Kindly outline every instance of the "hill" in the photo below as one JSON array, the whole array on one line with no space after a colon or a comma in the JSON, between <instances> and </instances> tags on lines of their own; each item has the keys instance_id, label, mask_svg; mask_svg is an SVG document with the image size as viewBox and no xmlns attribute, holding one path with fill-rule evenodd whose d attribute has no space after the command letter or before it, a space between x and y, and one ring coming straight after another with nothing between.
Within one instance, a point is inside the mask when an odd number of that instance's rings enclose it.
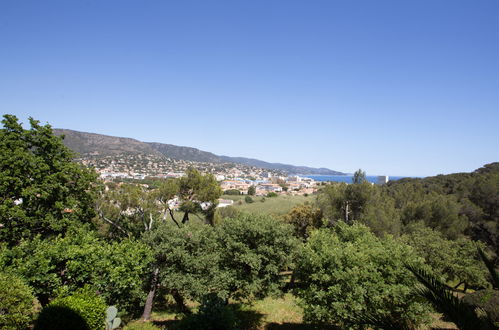
<instances>
[{"instance_id":1,"label":"hill","mask_svg":"<svg viewBox=\"0 0 499 330\"><path fill-rule=\"evenodd\" d=\"M325 175L343 175L344 173L324 168L315 168L277 163L271 163L255 159L240 157L221 156L194 148L154 142L143 142L131 138L117 137L92 133L82 132L66 129L54 129L55 135L65 135L64 144L74 151L82 155L101 155L105 156L117 154L146 154L165 157L180 160L200 162L223 163L234 163L257 167L265 169L280 170L290 174Z\"/></svg>"}]
</instances>

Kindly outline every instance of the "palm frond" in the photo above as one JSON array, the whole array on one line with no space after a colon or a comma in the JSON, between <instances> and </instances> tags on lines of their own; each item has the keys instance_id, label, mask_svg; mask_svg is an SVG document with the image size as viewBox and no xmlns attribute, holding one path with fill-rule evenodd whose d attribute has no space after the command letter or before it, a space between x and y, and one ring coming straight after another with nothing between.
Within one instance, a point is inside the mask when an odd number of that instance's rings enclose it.
<instances>
[{"instance_id":1,"label":"palm frond","mask_svg":"<svg viewBox=\"0 0 499 330\"><path fill-rule=\"evenodd\" d=\"M418 293L432 303L437 310L445 315L448 319L456 324L461 330L492 329L496 329L493 324L489 319L479 317L472 306L465 304L448 289L448 287L434 276L424 270L411 265L405 265L416 277L423 286L416 289Z\"/></svg>"},{"instance_id":2,"label":"palm frond","mask_svg":"<svg viewBox=\"0 0 499 330\"><path fill-rule=\"evenodd\" d=\"M495 289L499 289L499 275L495 266L495 265L494 261L487 256L481 247L478 246L477 249L480 256L482 260L488 269L491 276L493 288Z\"/></svg>"}]
</instances>

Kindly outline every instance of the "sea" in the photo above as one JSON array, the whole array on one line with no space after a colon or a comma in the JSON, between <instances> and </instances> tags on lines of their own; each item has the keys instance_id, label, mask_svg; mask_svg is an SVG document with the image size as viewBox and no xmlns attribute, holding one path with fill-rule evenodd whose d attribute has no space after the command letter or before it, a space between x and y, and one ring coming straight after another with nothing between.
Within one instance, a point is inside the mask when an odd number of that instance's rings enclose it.
<instances>
[{"instance_id":1,"label":"sea","mask_svg":"<svg viewBox=\"0 0 499 330\"><path fill-rule=\"evenodd\" d=\"M332 175L334 176L326 175L307 175L303 177L313 178L316 181L340 182L351 183L353 182L353 175ZM367 181L373 183L377 183L378 176L366 176ZM400 176L388 176L389 181L395 181L403 178L407 178L408 177Z\"/></svg>"}]
</instances>

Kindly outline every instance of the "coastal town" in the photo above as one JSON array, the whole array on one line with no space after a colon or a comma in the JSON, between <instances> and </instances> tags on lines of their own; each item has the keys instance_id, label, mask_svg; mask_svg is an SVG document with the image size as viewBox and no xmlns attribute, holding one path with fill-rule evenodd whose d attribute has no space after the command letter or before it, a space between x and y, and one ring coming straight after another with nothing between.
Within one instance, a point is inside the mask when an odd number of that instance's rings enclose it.
<instances>
[{"instance_id":1,"label":"coastal town","mask_svg":"<svg viewBox=\"0 0 499 330\"><path fill-rule=\"evenodd\" d=\"M187 161L145 154L128 154L110 155L88 154L76 160L84 165L95 169L102 181L137 180L171 178L177 178L182 177L187 169L192 167L203 173L210 173L214 175L224 192L230 194L248 194L248 190L254 190L250 193L259 196L265 196L270 193L294 195L308 195L317 192L317 182L311 178L295 175L289 176L282 171L265 169L233 163L216 163Z\"/></svg>"}]
</instances>

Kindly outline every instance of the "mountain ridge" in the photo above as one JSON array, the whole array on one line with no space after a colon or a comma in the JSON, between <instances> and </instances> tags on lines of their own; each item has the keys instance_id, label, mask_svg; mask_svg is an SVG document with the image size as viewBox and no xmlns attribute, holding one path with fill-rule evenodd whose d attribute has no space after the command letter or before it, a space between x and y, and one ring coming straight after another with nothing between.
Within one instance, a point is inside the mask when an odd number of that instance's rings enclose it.
<instances>
[{"instance_id":1,"label":"mountain ridge","mask_svg":"<svg viewBox=\"0 0 499 330\"><path fill-rule=\"evenodd\" d=\"M95 133L77 131L68 129L57 129L52 129L57 136L65 135L63 143L75 152L82 155L91 154L96 154L109 155L123 153L152 154L179 160L193 161L198 162L225 163L233 163L273 170L280 170L292 174L317 175L346 175L344 173L326 168L317 168L279 163L272 163L252 158L224 156L201 150L196 148L156 142L144 142L133 138L119 137Z\"/></svg>"}]
</instances>

